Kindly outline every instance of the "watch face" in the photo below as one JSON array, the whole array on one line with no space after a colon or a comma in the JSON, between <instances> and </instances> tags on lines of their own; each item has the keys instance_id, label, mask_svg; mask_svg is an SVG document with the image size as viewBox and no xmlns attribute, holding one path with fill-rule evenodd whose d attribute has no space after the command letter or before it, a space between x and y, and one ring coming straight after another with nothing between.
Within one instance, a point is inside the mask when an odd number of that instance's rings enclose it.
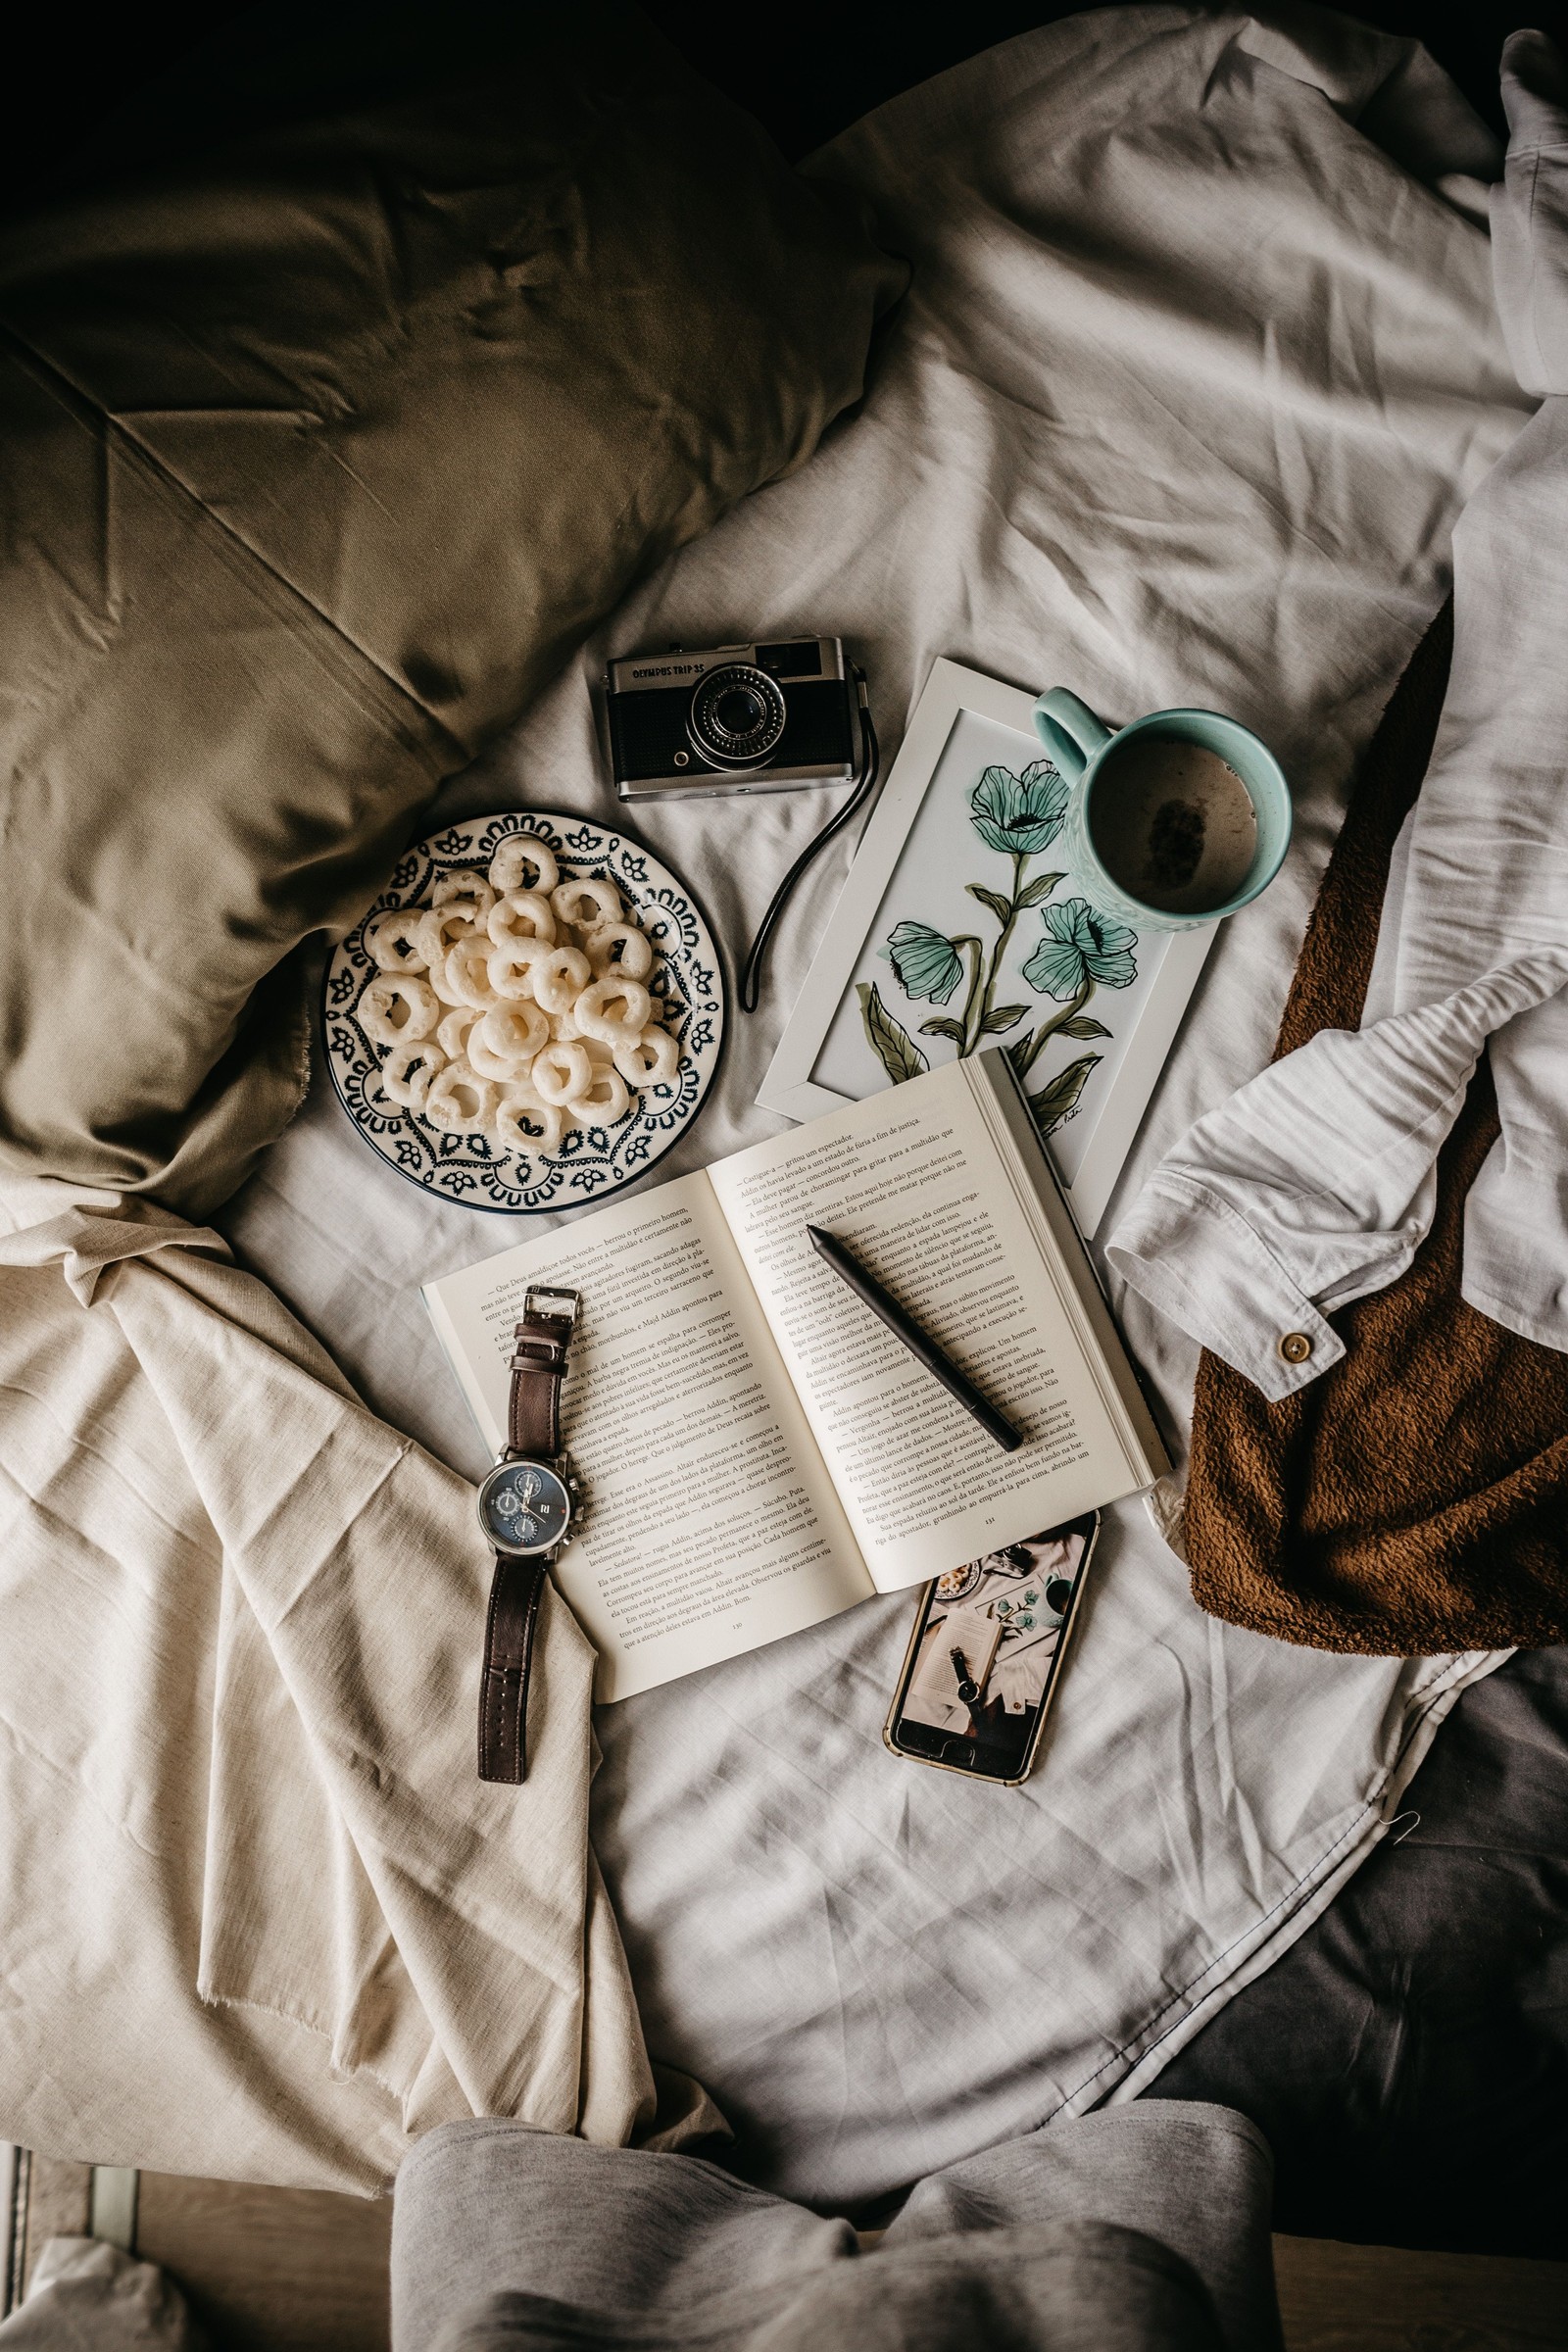
<instances>
[{"instance_id":1,"label":"watch face","mask_svg":"<svg viewBox=\"0 0 1568 2352\"><path fill-rule=\"evenodd\" d=\"M553 1548L563 1538L572 1509L568 1493L559 1474L542 1463L518 1460L500 1463L484 1481L478 1496L480 1521L490 1542L511 1552L532 1552Z\"/></svg>"}]
</instances>

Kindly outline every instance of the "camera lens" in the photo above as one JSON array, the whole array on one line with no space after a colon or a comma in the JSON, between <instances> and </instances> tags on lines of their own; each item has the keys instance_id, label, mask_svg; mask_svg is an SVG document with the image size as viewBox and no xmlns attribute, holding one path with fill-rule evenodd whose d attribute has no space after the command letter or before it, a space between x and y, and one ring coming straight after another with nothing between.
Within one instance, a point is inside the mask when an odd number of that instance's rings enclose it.
<instances>
[{"instance_id":1,"label":"camera lens","mask_svg":"<svg viewBox=\"0 0 1568 2352\"><path fill-rule=\"evenodd\" d=\"M712 705L712 717L716 730L734 740L741 740L759 733L768 715L761 700L750 687L736 686L719 695Z\"/></svg>"},{"instance_id":2,"label":"camera lens","mask_svg":"<svg viewBox=\"0 0 1568 2352\"><path fill-rule=\"evenodd\" d=\"M749 664L735 663L710 672L694 689L688 716L688 732L696 749L715 764L734 766L756 765L768 759L783 733L787 708L777 683L764 672Z\"/></svg>"}]
</instances>

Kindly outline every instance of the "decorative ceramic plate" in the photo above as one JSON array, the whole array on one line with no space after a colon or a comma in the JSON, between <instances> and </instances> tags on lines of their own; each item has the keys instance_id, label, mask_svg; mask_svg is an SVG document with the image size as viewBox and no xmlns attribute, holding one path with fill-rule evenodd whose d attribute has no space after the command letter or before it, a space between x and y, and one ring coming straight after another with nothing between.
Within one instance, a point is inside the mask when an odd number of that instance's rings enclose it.
<instances>
[{"instance_id":1,"label":"decorative ceramic plate","mask_svg":"<svg viewBox=\"0 0 1568 2352\"><path fill-rule=\"evenodd\" d=\"M707 920L686 886L651 852L618 832L574 816L511 811L451 824L411 847L395 869L388 887L330 956L322 987L322 1029L327 1065L338 1096L366 1142L396 1171L444 1200L478 1210L514 1215L562 1210L605 1199L647 1174L690 1127L717 1073L725 1022L723 968ZM555 852L563 880L604 876L612 882L656 948L656 969L649 981L659 1019L680 1045L680 1066L668 1084L646 1086L631 1112L611 1128L572 1128L558 1154L519 1166L479 1134L443 1134L416 1111L393 1104L379 1090L380 1056L359 1022L358 1006L376 969L363 939L367 922L385 909L428 902L435 882L448 869L486 869L502 838L522 831L543 838Z\"/></svg>"},{"instance_id":2,"label":"decorative ceramic plate","mask_svg":"<svg viewBox=\"0 0 1568 2352\"><path fill-rule=\"evenodd\" d=\"M935 1581L935 1595L942 1603L950 1605L959 1601L979 1584L983 1571L983 1561L976 1559L949 1572Z\"/></svg>"}]
</instances>

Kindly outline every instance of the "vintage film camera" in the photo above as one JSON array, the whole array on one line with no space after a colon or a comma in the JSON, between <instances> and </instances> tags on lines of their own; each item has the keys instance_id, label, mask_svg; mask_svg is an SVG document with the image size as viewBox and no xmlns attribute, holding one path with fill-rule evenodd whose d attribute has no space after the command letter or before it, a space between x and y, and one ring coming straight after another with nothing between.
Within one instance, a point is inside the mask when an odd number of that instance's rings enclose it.
<instances>
[{"instance_id":1,"label":"vintage film camera","mask_svg":"<svg viewBox=\"0 0 1568 2352\"><path fill-rule=\"evenodd\" d=\"M837 637L805 637L786 641L621 658L608 664L605 679L605 707L612 769L622 801L752 793L860 780L865 750L863 730L857 727L858 685Z\"/></svg>"}]
</instances>

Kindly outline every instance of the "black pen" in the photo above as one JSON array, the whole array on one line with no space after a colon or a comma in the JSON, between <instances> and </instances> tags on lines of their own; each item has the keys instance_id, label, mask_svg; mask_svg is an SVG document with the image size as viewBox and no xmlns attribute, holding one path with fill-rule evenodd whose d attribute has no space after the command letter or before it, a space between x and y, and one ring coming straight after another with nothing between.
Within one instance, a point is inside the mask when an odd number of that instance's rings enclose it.
<instances>
[{"instance_id":1,"label":"black pen","mask_svg":"<svg viewBox=\"0 0 1568 2352\"><path fill-rule=\"evenodd\" d=\"M987 1431L1004 1450L1015 1450L1023 1442L1022 1434L999 1412L946 1353L916 1325L893 1297L863 1268L844 1243L821 1228L808 1223L807 1233L813 1248L922 1364Z\"/></svg>"}]
</instances>

